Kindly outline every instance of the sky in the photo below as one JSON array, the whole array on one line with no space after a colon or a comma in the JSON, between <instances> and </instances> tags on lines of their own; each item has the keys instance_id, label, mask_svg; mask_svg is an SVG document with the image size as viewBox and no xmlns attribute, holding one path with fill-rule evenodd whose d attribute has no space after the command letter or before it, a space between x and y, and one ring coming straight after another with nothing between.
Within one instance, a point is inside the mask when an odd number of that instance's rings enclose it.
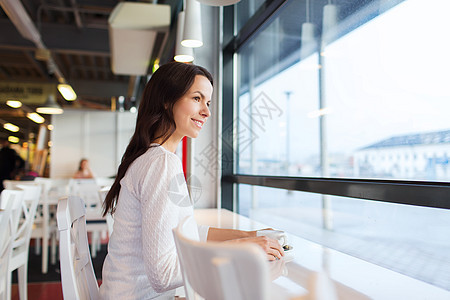
<instances>
[{"instance_id":1,"label":"sky","mask_svg":"<svg viewBox=\"0 0 450 300\"><path fill-rule=\"evenodd\" d=\"M442 0L407 0L325 47L323 68L325 75L325 100L328 111L327 122L328 149L330 153L351 153L356 150L392 136L444 130L450 129L450 34L448 34L450 1ZM283 71L255 89L255 96L263 92L277 103L282 112L281 116L277 116L265 124L264 132L259 128L258 137L255 141L255 148L259 150L259 157L279 159L286 155L285 147L287 134L289 134L290 156L302 160L318 153L318 118L311 116L318 110L318 56L315 54ZM241 103L248 103L248 94L240 98ZM292 92L288 106L285 91ZM289 112L289 133L287 129L287 112Z\"/></svg>"}]
</instances>

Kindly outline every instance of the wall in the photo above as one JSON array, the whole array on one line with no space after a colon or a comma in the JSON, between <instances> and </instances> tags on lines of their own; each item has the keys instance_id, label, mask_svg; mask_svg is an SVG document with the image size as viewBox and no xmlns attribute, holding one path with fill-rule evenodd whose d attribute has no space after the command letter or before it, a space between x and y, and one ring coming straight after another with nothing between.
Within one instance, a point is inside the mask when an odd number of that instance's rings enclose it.
<instances>
[{"instance_id":1,"label":"wall","mask_svg":"<svg viewBox=\"0 0 450 300\"><path fill-rule=\"evenodd\" d=\"M95 176L102 177L114 176L122 156L134 130L135 124L136 114L128 112L91 111L75 110L70 110L66 109L62 115L56 115L52 116L52 124L55 126L51 133L52 147L51 146L50 175L51 178L70 178L77 169L80 159L85 158L89 159L91 168Z\"/></svg>"},{"instance_id":2,"label":"wall","mask_svg":"<svg viewBox=\"0 0 450 300\"><path fill-rule=\"evenodd\" d=\"M202 4L202 22L203 38L204 46L194 49L194 64L202 66L209 70L213 76L214 80L214 89L210 108L211 116L203 127L199 136L195 139L188 139L188 168L194 180L188 181L188 185L201 189L201 193L194 193L191 188L191 196L195 202L195 208L208 208L220 206L220 202L218 189L220 188L219 165L219 161L220 155L218 142L219 122L221 118L221 112L220 91L218 91L220 74L219 65L220 44L219 17L219 8Z\"/></svg>"}]
</instances>

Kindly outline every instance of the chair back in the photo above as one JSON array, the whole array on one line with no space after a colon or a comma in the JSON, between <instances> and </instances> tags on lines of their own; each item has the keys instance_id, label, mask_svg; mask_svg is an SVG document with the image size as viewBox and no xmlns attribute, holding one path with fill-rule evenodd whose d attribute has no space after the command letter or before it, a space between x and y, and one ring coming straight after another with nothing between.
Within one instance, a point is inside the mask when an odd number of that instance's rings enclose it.
<instances>
[{"instance_id":1,"label":"chair back","mask_svg":"<svg viewBox=\"0 0 450 300\"><path fill-rule=\"evenodd\" d=\"M192 217L187 217L178 227L173 229L174 236L186 290L187 299L193 300L193 295L197 294L205 299L226 300L245 300L256 299L263 300L268 298L268 292L270 282L268 264L262 250L257 245L249 244L234 244L207 242L199 242L197 229L195 221ZM193 292L188 289L192 288Z\"/></svg>"},{"instance_id":2,"label":"chair back","mask_svg":"<svg viewBox=\"0 0 450 300\"><path fill-rule=\"evenodd\" d=\"M80 197L74 196L70 196L60 200L57 209L57 218L58 228L60 235L60 263L62 287L64 299L99 299L99 290L93 267L88 243L86 225L86 210L84 202Z\"/></svg>"},{"instance_id":3,"label":"chair back","mask_svg":"<svg viewBox=\"0 0 450 300\"><path fill-rule=\"evenodd\" d=\"M22 219L19 227L16 233L16 243L20 241L28 247L34 222L38 204L41 196L41 186L37 185L27 185L19 184L15 187L24 191L24 202L22 206Z\"/></svg>"},{"instance_id":4,"label":"chair back","mask_svg":"<svg viewBox=\"0 0 450 300\"><path fill-rule=\"evenodd\" d=\"M108 234L110 237L113 231L114 219L111 213L108 212L106 216L106 220L108 229ZM99 195L101 200L102 206L111 187L112 186L104 186L106 187L102 187L99 191Z\"/></svg>"},{"instance_id":5,"label":"chair back","mask_svg":"<svg viewBox=\"0 0 450 300\"><path fill-rule=\"evenodd\" d=\"M7 299L7 296L9 287L8 282L9 278L8 274L9 270L9 263L11 256L12 246L19 222L22 209L24 191L3 190L0 195L1 207L2 211L0 213L0 299Z\"/></svg>"},{"instance_id":6,"label":"chair back","mask_svg":"<svg viewBox=\"0 0 450 300\"><path fill-rule=\"evenodd\" d=\"M72 196L77 196L83 199L86 206L86 217L88 220L93 219L102 219L102 201L99 194L100 186L96 183L95 179L71 179L69 184L70 188L69 195Z\"/></svg>"}]
</instances>

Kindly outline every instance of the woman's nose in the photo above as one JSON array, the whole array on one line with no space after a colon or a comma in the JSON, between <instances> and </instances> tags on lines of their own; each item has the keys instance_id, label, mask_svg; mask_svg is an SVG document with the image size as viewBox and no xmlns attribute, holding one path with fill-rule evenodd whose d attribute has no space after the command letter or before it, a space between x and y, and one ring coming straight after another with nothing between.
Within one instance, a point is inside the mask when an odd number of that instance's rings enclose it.
<instances>
[{"instance_id":1,"label":"woman's nose","mask_svg":"<svg viewBox=\"0 0 450 300\"><path fill-rule=\"evenodd\" d=\"M211 114L209 108L205 103L202 108L201 115L205 117L209 117Z\"/></svg>"}]
</instances>

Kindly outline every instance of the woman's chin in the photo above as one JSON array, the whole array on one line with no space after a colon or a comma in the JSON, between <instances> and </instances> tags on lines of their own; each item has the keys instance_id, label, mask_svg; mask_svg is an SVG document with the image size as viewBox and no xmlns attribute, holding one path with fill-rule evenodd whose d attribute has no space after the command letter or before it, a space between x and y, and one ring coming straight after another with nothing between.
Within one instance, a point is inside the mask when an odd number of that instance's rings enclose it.
<instances>
[{"instance_id":1,"label":"woman's chin","mask_svg":"<svg viewBox=\"0 0 450 300\"><path fill-rule=\"evenodd\" d=\"M195 132L193 132L187 135L186 136L190 138L197 138L199 134L199 131Z\"/></svg>"}]
</instances>

